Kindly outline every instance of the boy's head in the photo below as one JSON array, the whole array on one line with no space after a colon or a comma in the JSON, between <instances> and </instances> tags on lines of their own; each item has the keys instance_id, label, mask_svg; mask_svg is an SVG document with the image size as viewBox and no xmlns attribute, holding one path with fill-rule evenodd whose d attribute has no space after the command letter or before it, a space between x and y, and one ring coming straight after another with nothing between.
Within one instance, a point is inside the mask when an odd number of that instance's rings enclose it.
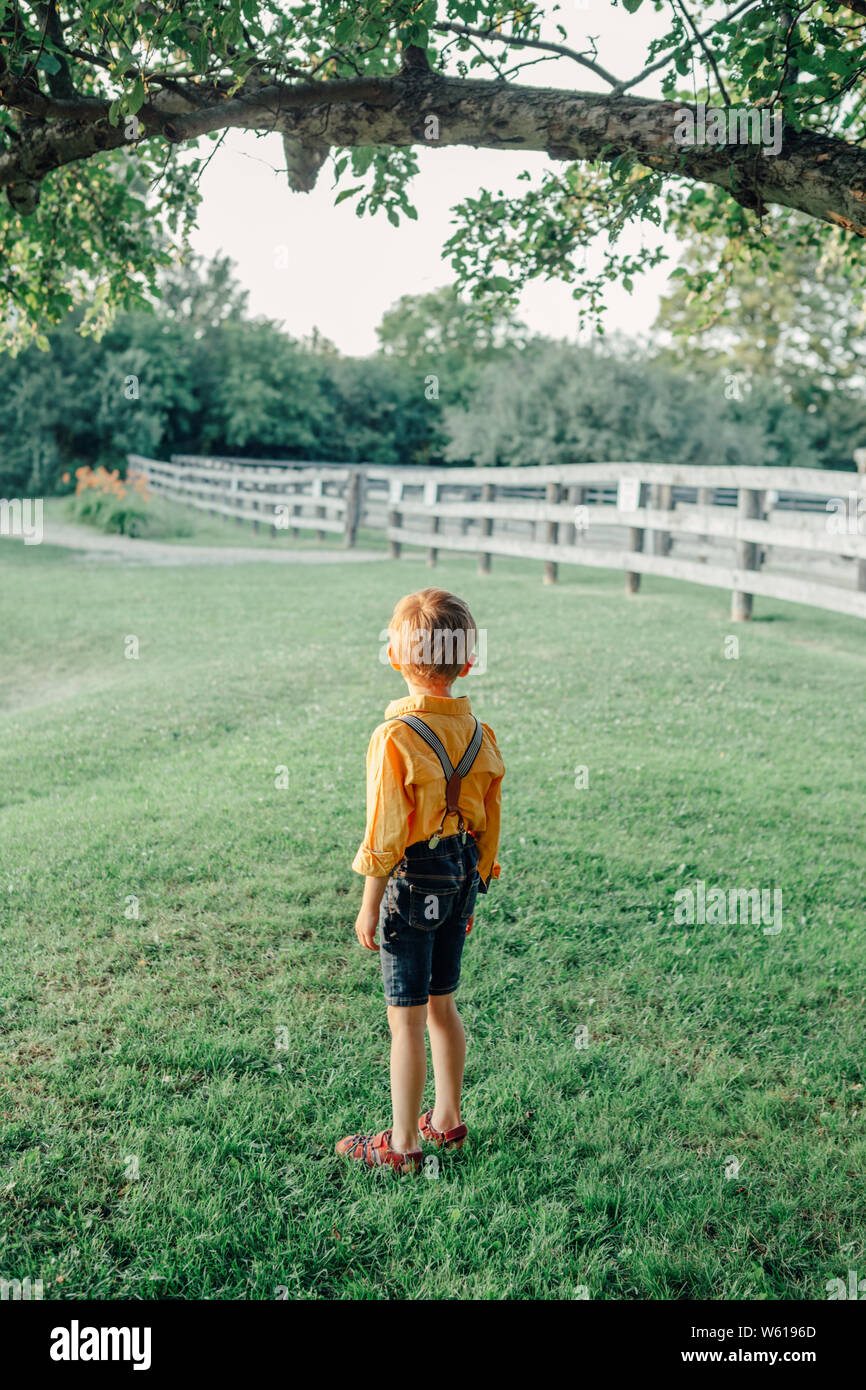
<instances>
[{"instance_id":1,"label":"boy's head","mask_svg":"<svg viewBox=\"0 0 866 1390\"><path fill-rule=\"evenodd\" d=\"M389 624L391 665L408 681L422 684L447 686L470 669L476 637L476 625L467 604L455 595L438 588L428 588L405 596L397 604Z\"/></svg>"}]
</instances>

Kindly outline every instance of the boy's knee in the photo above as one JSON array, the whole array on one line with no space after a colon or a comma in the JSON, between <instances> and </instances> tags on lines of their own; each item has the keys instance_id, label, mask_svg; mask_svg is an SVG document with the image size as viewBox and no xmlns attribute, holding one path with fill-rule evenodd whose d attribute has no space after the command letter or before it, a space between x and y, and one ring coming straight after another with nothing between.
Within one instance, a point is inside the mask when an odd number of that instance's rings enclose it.
<instances>
[{"instance_id":1,"label":"boy's knee","mask_svg":"<svg viewBox=\"0 0 866 1390\"><path fill-rule=\"evenodd\" d=\"M455 996L453 992L445 995L431 995L429 1001L429 1009L431 1018L435 1021L442 1020L457 1014Z\"/></svg>"},{"instance_id":2,"label":"boy's knee","mask_svg":"<svg viewBox=\"0 0 866 1390\"><path fill-rule=\"evenodd\" d=\"M413 1030L423 1031L426 1025L427 1013L427 1005L403 1007L395 1006L388 1006L388 1020L392 1033Z\"/></svg>"}]
</instances>

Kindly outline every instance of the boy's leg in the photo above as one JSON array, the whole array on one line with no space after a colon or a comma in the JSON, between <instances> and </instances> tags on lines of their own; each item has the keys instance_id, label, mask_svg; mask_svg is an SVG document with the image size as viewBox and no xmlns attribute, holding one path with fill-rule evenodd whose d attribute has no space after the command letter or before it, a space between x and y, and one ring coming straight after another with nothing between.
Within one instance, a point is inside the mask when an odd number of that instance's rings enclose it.
<instances>
[{"instance_id":1,"label":"boy's leg","mask_svg":"<svg viewBox=\"0 0 866 1390\"><path fill-rule=\"evenodd\" d=\"M392 1035L390 1069L393 1115L391 1146L396 1151L405 1153L417 1150L419 1146L418 1123L426 1080L426 1050L425 1031L427 1005L404 1007L388 1006L388 1020Z\"/></svg>"},{"instance_id":2,"label":"boy's leg","mask_svg":"<svg viewBox=\"0 0 866 1390\"><path fill-rule=\"evenodd\" d=\"M454 993L442 995L431 995L429 1001L428 1024L435 1082L435 1100L432 1123L436 1130L445 1131L455 1128L461 1123L460 1105L466 1053L465 1034L461 1017L456 1007Z\"/></svg>"}]
</instances>

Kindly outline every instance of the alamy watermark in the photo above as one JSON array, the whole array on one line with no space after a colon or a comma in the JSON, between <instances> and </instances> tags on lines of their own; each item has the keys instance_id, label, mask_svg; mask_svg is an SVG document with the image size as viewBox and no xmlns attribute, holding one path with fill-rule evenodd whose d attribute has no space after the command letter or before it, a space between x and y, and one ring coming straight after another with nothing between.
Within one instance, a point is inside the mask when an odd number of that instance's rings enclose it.
<instances>
[{"instance_id":1,"label":"alamy watermark","mask_svg":"<svg viewBox=\"0 0 866 1390\"><path fill-rule=\"evenodd\" d=\"M732 888L728 891L716 886L708 888L704 881L698 880L694 888L681 888L675 894L674 924L679 925L763 925L764 935L778 935L782 928L782 889Z\"/></svg>"},{"instance_id":2,"label":"alamy watermark","mask_svg":"<svg viewBox=\"0 0 866 1390\"><path fill-rule=\"evenodd\" d=\"M847 1273L847 1283L841 1278L831 1278L826 1282L825 1287L829 1301L843 1301L847 1300L862 1301L866 1296L866 1279L859 1279L857 1270L849 1269Z\"/></svg>"},{"instance_id":3,"label":"alamy watermark","mask_svg":"<svg viewBox=\"0 0 866 1390\"><path fill-rule=\"evenodd\" d=\"M851 489L846 498L834 497L827 500L826 505L827 516L826 529L829 534L843 536L866 536L866 496Z\"/></svg>"},{"instance_id":4,"label":"alamy watermark","mask_svg":"<svg viewBox=\"0 0 866 1390\"><path fill-rule=\"evenodd\" d=\"M43 519L44 503L42 498L35 499L0 499L0 536L21 538L26 545L41 544L43 537Z\"/></svg>"},{"instance_id":5,"label":"alamy watermark","mask_svg":"<svg viewBox=\"0 0 866 1390\"><path fill-rule=\"evenodd\" d=\"M401 666L442 667L471 664L470 674L481 675L487 670L487 628L471 630L443 628L430 629L414 628L405 620L398 631L382 630L379 634L380 647L379 662L389 666L392 654Z\"/></svg>"},{"instance_id":6,"label":"alamy watermark","mask_svg":"<svg viewBox=\"0 0 866 1390\"><path fill-rule=\"evenodd\" d=\"M82 1326L77 1319L72 1319L69 1326L59 1325L51 1330L50 1360L57 1362L81 1361L130 1362L134 1371L150 1369L152 1332L151 1327L129 1326Z\"/></svg>"},{"instance_id":7,"label":"alamy watermark","mask_svg":"<svg viewBox=\"0 0 866 1390\"><path fill-rule=\"evenodd\" d=\"M0 1301L41 1301L44 1297L43 1280L39 1278L33 1280L28 1276L22 1280L0 1277Z\"/></svg>"},{"instance_id":8,"label":"alamy watermark","mask_svg":"<svg viewBox=\"0 0 866 1390\"><path fill-rule=\"evenodd\" d=\"M757 144L765 156L779 154L782 146L782 114L766 108L751 107L735 108L708 107L702 100L695 108L681 107L675 113L678 123L674 131L674 141L684 147L711 145Z\"/></svg>"}]
</instances>

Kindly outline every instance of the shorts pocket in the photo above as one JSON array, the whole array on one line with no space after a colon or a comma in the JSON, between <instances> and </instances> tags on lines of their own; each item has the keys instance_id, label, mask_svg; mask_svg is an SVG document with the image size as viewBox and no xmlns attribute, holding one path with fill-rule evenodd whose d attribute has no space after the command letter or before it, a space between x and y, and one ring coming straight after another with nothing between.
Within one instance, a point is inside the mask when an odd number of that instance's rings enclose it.
<instances>
[{"instance_id":1,"label":"shorts pocket","mask_svg":"<svg viewBox=\"0 0 866 1390\"><path fill-rule=\"evenodd\" d=\"M432 931L449 918L457 905L458 889L452 886L439 888L409 884L408 909L405 915L411 926L424 931Z\"/></svg>"}]
</instances>

